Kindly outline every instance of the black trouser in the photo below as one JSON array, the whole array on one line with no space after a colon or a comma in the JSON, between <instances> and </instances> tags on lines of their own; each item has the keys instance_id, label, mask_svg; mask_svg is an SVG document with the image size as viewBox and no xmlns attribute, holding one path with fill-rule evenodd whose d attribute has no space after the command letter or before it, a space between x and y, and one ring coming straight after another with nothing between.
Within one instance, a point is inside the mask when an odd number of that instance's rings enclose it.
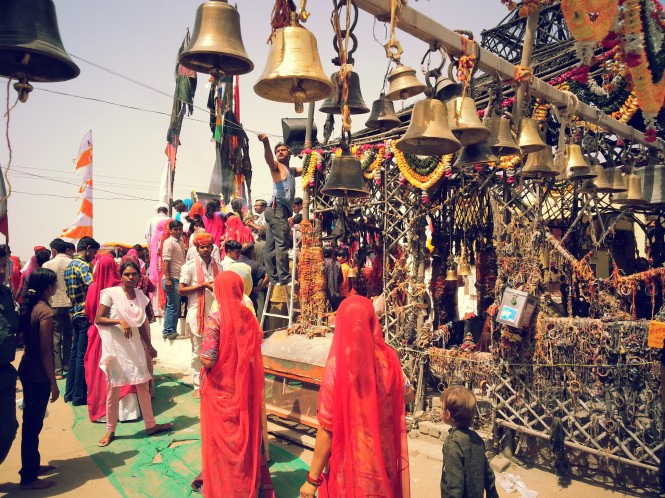
<instances>
[{"instance_id":1,"label":"black trouser","mask_svg":"<svg viewBox=\"0 0 665 498\"><path fill-rule=\"evenodd\" d=\"M87 391L84 366L84 358L88 342L88 337L87 333L90 325L85 316L72 319L73 327L73 333L72 346L69 365L69 369L67 374L64 401L69 402L76 406L87 404Z\"/></svg>"},{"instance_id":2,"label":"black trouser","mask_svg":"<svg viewBox=\"0 0 665 498\"><path fill-rule=\"evenodd\" d=\"M265 266L269 277L269 281L274 284L288 284L291 280L291 275L289 269L289 263L288 252L291 247L291 242L290 229L288 223L288 219L291 214L288 208L277 202L274 208L268 207L265 212L265 218L268 226L266 234L266 240L264 254Z\"/></svg>"},{"instance_id":3,"label":"black trouser","mask_svg":"<svg viewBox=\"0 0 665 498\"><path fill-rule=\"evenodd\" d=\"M72 324L68 307L54 307L54 323L55 321L54 334L55 362L55 371L56 375L63 375L68 369L69 362L72 345Z\"/></svg>"},{"instance_id":4,"label":"black trouser","mask_svg":"<svg viewBox=\"0 0 665 498\"><path fill-rule=\"evenodd\" d=\"M46 411L51 391L49 382L25 382L22 380L24 400L21 449L22 468L19 472L21 477L20 484L24 485L32 482L38 477L40 464L39 441L39 435L42 429Z\"/></svg>"},{"instance_id":5,"label":"black trouser","mask_svg":"<svg viewBox=\"0 0 665 498\"><path fill-rule=\"evenodd\" d=\"M0 366L0 465L5 460L16 436L18 426L18 422L16 416L16 388L17 372L12 364Z\"/></svg>"}]
</instances>

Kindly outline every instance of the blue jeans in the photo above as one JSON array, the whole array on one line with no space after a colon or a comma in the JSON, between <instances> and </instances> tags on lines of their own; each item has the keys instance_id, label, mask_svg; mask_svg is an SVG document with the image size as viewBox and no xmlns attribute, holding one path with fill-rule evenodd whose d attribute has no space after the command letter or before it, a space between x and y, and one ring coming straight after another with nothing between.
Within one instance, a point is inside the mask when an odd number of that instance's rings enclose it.
<instances>
[{"instance_id":1,"label":"blue jeans","mask_svg":"<svg viewBox=\"0 0 665 498\"><path fill-rule=\"evenodd\" d=\"M88 339L87 331L90 325L86 317L77 317L72 320L73 329L72 346L70 357L69 366L66 379L66 386L64 398L65 402L72 402L73 405L83 405L87 404L87 391L84 366L84 357L87 349Z\"/></svg>"},{"instance_id":2,"label":"blue jeans","mask_svg":"<svg viewBox=\"0 0 665 498\"><path fill-rule=\"evenodd\" d=\"M38 478L40 464L39 441L39 436L42 429L46 411L51 391L49 382L41 382L35 383L22 381L24 401L21 449L22 468L19 472L21 477L20 484L29 484Z\"/></svg>"},{"instance_id":3,"label":"blue jeans","mask_svg":"<svg viewBox=\"0 0 665 498\"><path fill-rule=\"evenodd\" d=\"M164 314L163 331L163 335L166 336L177 334L177 329L180 301L180 297L178 293L178 289L179 283L178 279L170 278L173 283L170 292L165 285L166 278L162 280L162 286L165 292L167 301Z\"/></svg>"}]
</instances>

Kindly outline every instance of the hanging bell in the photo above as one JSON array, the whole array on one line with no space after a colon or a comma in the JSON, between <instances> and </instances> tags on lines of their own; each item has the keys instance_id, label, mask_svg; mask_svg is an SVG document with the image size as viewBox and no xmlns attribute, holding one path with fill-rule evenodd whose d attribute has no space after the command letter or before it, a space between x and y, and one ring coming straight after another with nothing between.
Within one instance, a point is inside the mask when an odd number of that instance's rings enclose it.
<instances>
[{"instance_id":1,"label":"hanging bell","mask_svg":"<svg viewBox=\"0 0 665 498\"><path fill-rule=\"evenodd\" d=\"M457 271L453 268L451 268L447 270L446 281L458 281L458 276Z\"/></svg>"},{"instance_id":2,"label":"hanging bell","mask_svg":"<svg viewBox=\"0 0 665 498\"><path fill-rule=\"evenodd\" d=\"M627 176L627 182L628 188L625 205L626 204L630 206L636 206L643 205L647 204L647 203L643 196L642 189L642 183L641 178L636 174L632 173Z\"/></svg>"},{"instance_id":3,"label":"hanging bell","mask_svg":"<svg viewBox=\"0 0 665 498\"><path fill-rule=\"evenodd\" d=\"M470 264L465 259L459 266L458 275L461 276L467 276L471 275L471 269Z\"/></svg>"},{"instance_id":4,"label":"hanging bell","mask_svg":"<svg viewBox=\"0 0 665 498\"><path fill-rule=\"evenodd\" d=\"M438 156L450 154L458 151L461 147L460 143L450 130L445 104L436 99L428 98L415 103L411 116L411 121L405 134L394 144L398 149L406 153L429 156Z\"/></svg>"},{"instance_id":5,"label":"hanging bell","mask_svg":"<svg viewBox=\"0 0 665 498\"><path fill-rule=\"evenodd\" d=\"M590 168L589 164L586 160L582 152L581 146L577 144L568 144L567 147L567 169L574 170L578 168Z\"/></svg>"},{"instance_id":6,"label":"hanging bell","mask_svg":"<svg viewBox=\"0 0 665 498\"><path fill-rule=\"evenodd\" d=\"M291 13L291 26L278 29L272 34L267 64L261 76L254 86L254 90L259 96L271 101L295 103L296 112L302 112L304 108L303 103L325 99L333 92L333 85L324 72L320 60L316 40L312 33L297 23L296 14Z\"/></svg>"},{"instance_id":7,"label":"hanging bell","mask_svg":"<svg viewBox=\"0 0 665 498\"><path fill-rule=\"evenodd\" d=\"M365 124L366 128L376 129L382 131L387 131L401 125L401 121L395 112L393 102L385 97L385 94L382 93L379 99L374 101L372 105L372 109L369 118Z\"/></svg>"},{"instance_id":8,"label":"hanging bell","mask_svg":"<svg viewBox=\"0 0 665 498\"><path fill-rule=\"evenodd\" d=\"M518 140L518 145L522 152L527 153L537 152L544 149L546 146L540 135L538 122L531 118L522 118L520 121L520 128Z\"/></svg>"},{"instance_id":9,"label":"hanging bell","mask_svg":"<svg viewBox=\"0 0 665 498\"><path fill-rule=\"evenodd\" d=\"M19 92L20 101L25 103L32 88L26 81L41 82L56 82L69 80L79 76L80 70L65 51L59 32L55 7L53 0L6 0L2 2L0 21L0 76L20 80L14 86Z\"/></svg>"},{"instance_id":10,"label":"hanging bell","mask_svg":"<svg viewBox=\"0 0 665 498\"><path fill-rule=\"evenodd\" d=\"M369 192L366 188L362 172L360 160L351 155L347 152L339 156L335 156L332 160L331 169L325 184L321 190L322 194L334 197L355 198L364 198L369 196Z\"/></svg>"},{"instance_id":11,"label":"hanging bell","mask_svg":"<svg viewBox=\"0 0 665 498\"><path fill-rule=\"evenodd\" d=\"M421 93L428 87L419 81L416 76L416 71L409 67L398 63L394 70L388 75L389 89L385 97L392 101L399 100L404 100Z\"/></svg>"},{"instance_id":12,"label":"hanging bell","mask_svg":"<svg viewBox=\"0 0 665 498\"><path fill-rule=\"evenodd\" d=\"M570 181L576 181L587 180L592 179L596 177L595 173L592 171L590 167L577 167L570 170L570 174L567 179Z\"/></svg>"},{"instance_id":13,"label":"hanging bell","mask_svg":"<svg viewBox=\"0 0 665 498\"><path fill-rule=\"evenodd\" d=\"M554 160L551 146L547 146L544 148L535 152L529 153L526 161L521 170L521 174L523 178L535 178L554 177L559 174L554 165Z\"/></svg>"},{"instance_id":14,"label":"hanging bell","mask_svg":"<svg viewBox=\"0 0 665 498\"><path fill-rule=\"evenodd\" d=\"M593 179L590 178L583 181L579 189L578 190L579 193L583 194L585 193L590 194L595 192L596 190L595 184Z\"/></svg>"},{"instance_id":15,"label":"hanging bell","mask_svg":"<svg viewBox=\"0 0 665 498\"><path fill-rule=\"evenodd\" d=\"M604 169L601 165L596 165L592 167L592 171L596 174L596 178L593 180L595 188L597 192L602 193L612 192L612 186L609 182L605 174Z\"/></svg>"},{"instance_id":16,"label":"hanging bell","mask_svg":"<svg viewBox=\"0 0 665 498\"><path fill-rule=\"evenodd\" d=\"M347 105L349 109L350 114L363 114L369 112L369 108L366 105L362 97L358 74L352 71L349 76ZM319 111L329 114L342 114L342 108L341 110L343 85L339 77L340 73L336 72L331 77L334 87L332 94L325 100L319 109Z\"/></svg>"},{"instance_id":17,"label":"hanging bell","mask_svg":"<svg viewBox=\"0 0 665 498\"><path fill-rule=\"evenodd\" d=\"M494 154L487 141L476 144L471 144L464 147L457 158L453 166L457 168L470 165L478 164L499 163L499 158Z\"/></svg>"},{"instance_id":18,"label":"hanging bell","mask_svg":"<svg viewBox=\"0 0 665 498\"><path fill-rule=\"evenodd\" d=\"M453 133L458 139L463 146L479 143L484 141L490 136L490 130L483 125L478 115L475 102L472 98L466 97L458 97L451 100L446 103L450 128Z\"/></svg>"},{"instance_id":19,"label":"hanging bell","mask_svg":"<svg viewBox=\"0 0 665 498\"><path fill-rule=\"evenodd\" d=\"M501 117L484 118L483 123L490 131L488 142L494 153L498 156L506 156L520 154L521 151L512 135L510 120Z\"/></svg>"},{"instance_id":20,"label":"hanging bell","mask_svg":"<svg viewBox=\"0 0 665 498\"><path fill-rule=\"evenodd\" d=\"M180 64L189 69L201 73L228 75L237 75L246 74L252 71L254 67L245 50L242 39L240 27L240 17L236 8L228 4L226 0L211 0L200 5L197 10L191 41L180 56L178 60Z\"/></svg>"},{"instance_id":21,"label":"hanging bell","mask_svg":"<svg viewBox=\"0 0 665 498\"><path fill-rule=\"evenodd\" d=\"M612 167L605 170L608 180L611 185L611 192L615 193L626 192L628 188L621 171L619 168Z\"/></svg>"},{"instance_id":22,"label":"hanging bell","mask_svg":"<svg viewBox=\"0 0 665 498\"><path fill-rule=\"evenodd\" d=\"M453 66L452 63L449 67L447 76L440 75L436 81L434 89L434 97L444 102L445 102L462 94L463 90L463 84L456 82L453 77L452 70Z\"/></svg>"}]
</instances>

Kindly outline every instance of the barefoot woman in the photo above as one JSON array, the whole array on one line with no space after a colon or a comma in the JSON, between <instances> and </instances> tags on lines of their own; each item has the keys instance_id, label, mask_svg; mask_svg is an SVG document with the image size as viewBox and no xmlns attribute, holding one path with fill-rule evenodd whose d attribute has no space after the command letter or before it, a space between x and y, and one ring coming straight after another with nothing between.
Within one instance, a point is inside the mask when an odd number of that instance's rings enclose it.
<instances>
[{"instance_id":1,"label":"barefoot woman","mask_svg":"<svg viewBox=\"0 0 665 498\"><path fill-rule=\"evenodd\" d=\"M149 300L142 291L136 288L140 275L140 267L133 261L126 261L120 268L121 282L120 286L104 289L101 294L96 320L102 342L102 353L99 367L105 372L107 380L107 395L106 412L107 434L99 441L98 446L108 446L114 438L118 416L120 386L135 385L140 406L146 427L147 436L167 431L173 427L172 423L156 424L153 414L148 383L151 379L141 339L145 342L152 357L157 357L157 352L152 346L148 329L145 310Z\"/></svg>"}]
</instances>

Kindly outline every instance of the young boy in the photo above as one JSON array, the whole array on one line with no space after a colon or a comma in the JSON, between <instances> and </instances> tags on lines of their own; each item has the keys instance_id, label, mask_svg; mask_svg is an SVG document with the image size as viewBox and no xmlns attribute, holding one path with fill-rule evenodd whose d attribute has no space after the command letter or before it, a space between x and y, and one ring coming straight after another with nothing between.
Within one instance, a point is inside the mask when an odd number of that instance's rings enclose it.
<instances>
[{"instance_id":1,"label":"young boy","mask_svg":"<svg viewBox=\"0 0 665 498\"><path fill-rule=\"evenodd\" d=\"M477 433L469 428L474 418L476 410L476 399L473 393L464 387L458 385L447 388L442 395L442 411L443 421L452 426L443 447L443 465L441 480L441 498L498 498L493 471L490 466L485 454L484 442Z\"/></svg>"}]
</instances>

